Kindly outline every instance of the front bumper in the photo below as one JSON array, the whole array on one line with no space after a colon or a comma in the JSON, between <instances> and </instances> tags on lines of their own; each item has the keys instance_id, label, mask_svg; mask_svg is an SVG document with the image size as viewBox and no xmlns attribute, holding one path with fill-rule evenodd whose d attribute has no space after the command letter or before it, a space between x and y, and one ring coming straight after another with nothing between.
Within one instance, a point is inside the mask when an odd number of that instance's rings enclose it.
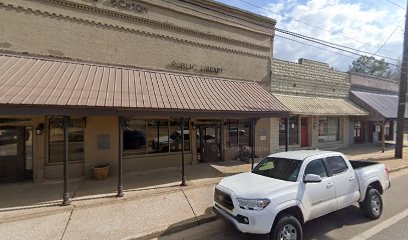
<instances>
[{"instance_id":1,"label":"front bumper","mask_svg":"<svg viewBox=\"0 0 408 240\"><path fill-rule=\"evenodd\" d=\"M232 213L220 206L216 203L213 208L214 213L215 213L222 218L226 220L232 224L240 231L244 233L261 234L268 234L271 230L272 223L271 216L265 211L248 211L236 214L236 215Z\"/></svg>"}]
</instances>

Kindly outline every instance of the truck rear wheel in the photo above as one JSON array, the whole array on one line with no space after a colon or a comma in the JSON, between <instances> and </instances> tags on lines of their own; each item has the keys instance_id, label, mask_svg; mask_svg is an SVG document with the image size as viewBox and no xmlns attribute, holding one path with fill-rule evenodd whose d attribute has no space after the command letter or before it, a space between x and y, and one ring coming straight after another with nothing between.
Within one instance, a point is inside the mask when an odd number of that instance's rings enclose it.
<instances>
[{"instance_id":1,"label":"truck rear wheel","mask_svg":"<svg viewBox=\"0 0 408 240\"><path fill-rule=\"evenodd\" d=\"M360 207L363 212L368 218L373 219L377 219L382 215L383 205L381 194L375 189L372 188L367 190L366 196L363 202L360 203Z\"/></svg>"},{"instance_id":2,"label":"truck rear wheel","mask_svg":"<svg viewBox=\"0 0 408 240\"><path fill-rule=\"evenodd\" d=\"M270 240L302 240L303 238L303 234L301 225L297 218L291 215L283 215L278 221L276 225L272 228L272 230L270 234Z\"/></svg>"}]
</instances>

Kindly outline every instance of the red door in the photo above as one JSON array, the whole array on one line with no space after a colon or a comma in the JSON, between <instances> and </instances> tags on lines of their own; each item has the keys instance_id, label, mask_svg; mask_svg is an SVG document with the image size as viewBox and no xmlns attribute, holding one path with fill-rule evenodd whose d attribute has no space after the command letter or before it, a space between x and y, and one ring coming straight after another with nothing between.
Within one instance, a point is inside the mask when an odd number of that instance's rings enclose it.
<instances>
[{"instance_id":1,"label":"red door","mask_svg":"<svg viewBox=\"0 0 408 240\"><path fill-rule=\"evenodd\" d=\"M308 122L308 118L301 118L301 146L304 147L309 146L309 137Z\"/></svg>"}]
</instances>

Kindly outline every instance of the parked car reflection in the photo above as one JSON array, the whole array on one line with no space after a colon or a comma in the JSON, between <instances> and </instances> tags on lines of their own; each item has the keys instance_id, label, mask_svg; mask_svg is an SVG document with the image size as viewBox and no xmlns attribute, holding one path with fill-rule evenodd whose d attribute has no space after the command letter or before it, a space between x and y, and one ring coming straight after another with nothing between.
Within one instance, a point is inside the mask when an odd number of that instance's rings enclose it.
<instances>
[{"instance_id":1,"label":"parked car reflection","mask_svg":"<svg viewBox=\"0 0 408 240\"><path fill-rule=\"evenodd\" d=\"M146 139L145 135L142 131L134 130L129 128L125 128L123 132L123 139L124 149L138 149L142 146L146 145Z\"/></svg>"}]
</instances>

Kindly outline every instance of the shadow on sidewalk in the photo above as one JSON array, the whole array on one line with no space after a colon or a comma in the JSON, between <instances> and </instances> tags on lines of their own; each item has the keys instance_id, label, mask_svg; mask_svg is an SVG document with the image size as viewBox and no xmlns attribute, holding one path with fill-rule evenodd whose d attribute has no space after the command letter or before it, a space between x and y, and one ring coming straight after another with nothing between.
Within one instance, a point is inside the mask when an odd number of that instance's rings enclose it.
<instances>
[{"instance_id":1,"label":"shadow on sidewalk","mask_svg":"<svg viewBox=\"0 0 408 240\"><path fill-rule=\"evenodd\" d=\"M7 212L15 210L22 210L39 208L47 206L57 206L61 204L63 192L63 183L60 179L55 181L34 182L23 182L0 185L0 212ZM180 189L181 177L181 168L165 168L145 171L124 173L123 178L123 184L125 197L138 197ZM109 178L101 181L97 181L90 178L72 179L69 182L69 191L72 203L85 203L91 200L100 200L109 199L116 200L118 176L113 172ZM205 163L186 166L185 171L188 185L195 186L214 183L218 178L250 170L249 164L237 161L225 161L227 162Z\"/></svg>"}]
</instances>

